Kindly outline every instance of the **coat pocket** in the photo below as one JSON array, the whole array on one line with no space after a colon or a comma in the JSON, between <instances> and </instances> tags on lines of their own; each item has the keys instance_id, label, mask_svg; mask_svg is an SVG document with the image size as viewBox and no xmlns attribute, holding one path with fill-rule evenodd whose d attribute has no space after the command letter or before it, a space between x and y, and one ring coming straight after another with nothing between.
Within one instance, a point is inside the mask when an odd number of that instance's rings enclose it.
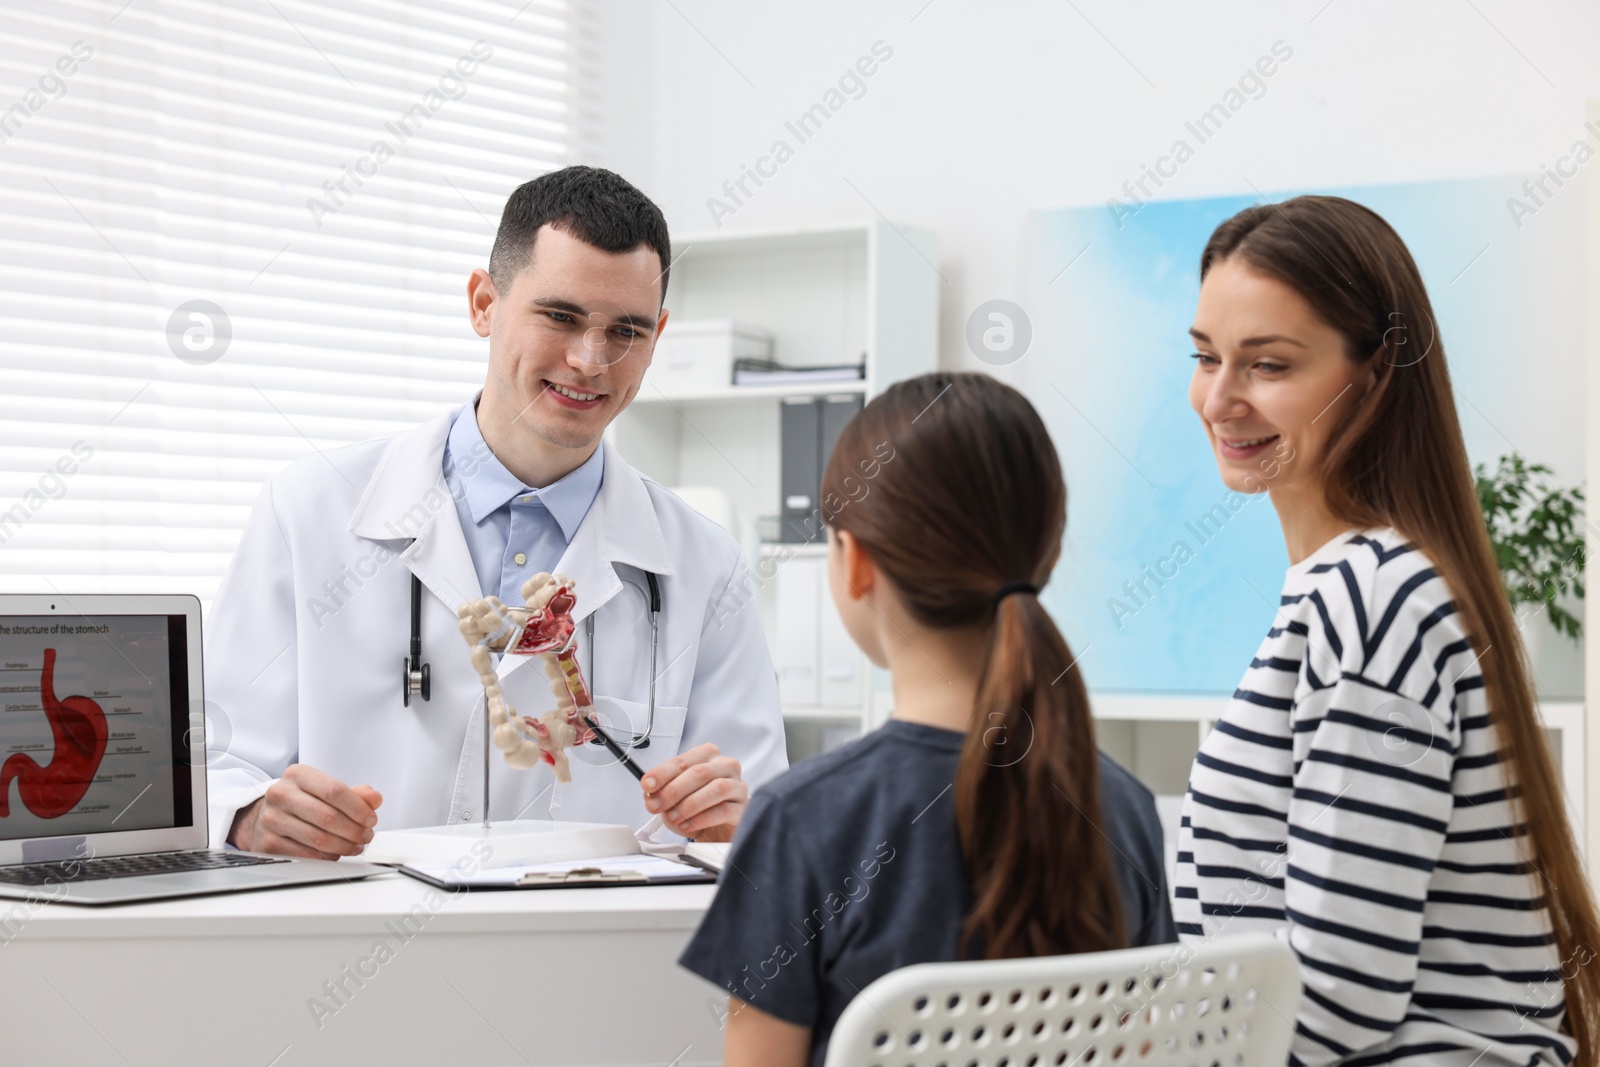
<instances>
[{"instance_id":1,"label":"coat pocket","mask_svg":"<svg viewBox=\"0 0 1600 1067\"><path fill-rule=\"evenodd\" d=\"M551 800L551 818L559 820L626 824L637 830L652 817L644 807L640 784L606 747L596 744L575 746L568 753L573 781L554 785ZM595 698L595 713L602 729L624 746L624 750L645 772L679 752L688 708L657 704L647 746L635 748L627 747L628 738L644 734L650 721L649 710L645 704L601 696Z\"/></svg>"}]
</instances>

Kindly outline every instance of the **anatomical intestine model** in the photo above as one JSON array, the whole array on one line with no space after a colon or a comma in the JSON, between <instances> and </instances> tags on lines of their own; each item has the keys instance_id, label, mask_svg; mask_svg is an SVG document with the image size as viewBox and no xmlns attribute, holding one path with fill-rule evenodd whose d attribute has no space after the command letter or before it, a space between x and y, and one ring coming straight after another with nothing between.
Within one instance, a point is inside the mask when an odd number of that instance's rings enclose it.
<instances>
[{"instance_id":1,"label":"anatomical intestine model","mask_svg":"<svg viewBox=\"0 0 1600 1067\"><path fill-rule=\"evenodd\" d=\"M508 607L492 596L467 602L458 611L460 631L471 647L471 661L484 687L493 740L510 766L526 770L541 761L552 765L557 782L571 782L567 748L593 740L595 733L589 722L593 702L577 664L572 611L577 601L572 580L540 571L521 586L524 607ZM518 716L503 694L490 653L541 656L558 706L540 717Z\"/></svg>"}]
</instances>

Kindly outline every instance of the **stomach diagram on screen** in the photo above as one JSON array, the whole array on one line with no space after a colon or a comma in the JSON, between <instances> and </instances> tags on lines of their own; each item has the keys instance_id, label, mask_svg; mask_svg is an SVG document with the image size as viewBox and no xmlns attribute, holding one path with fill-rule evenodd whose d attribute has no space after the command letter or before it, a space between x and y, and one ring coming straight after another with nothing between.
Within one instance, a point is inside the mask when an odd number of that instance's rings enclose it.
<instances>
[{"instance_id":1,"label":"stomach diagram on screen","mask_svg":"<svg viewBox=\"0 0 1600 1067\"><path fill-rule=\"evenodd\" d=\"M57 818L69 812L81 801L91 785L107 747L108 727L104 711L94 699L80 695L57 698L54 689L55 648L46 648L40 680L41 705L50 724L54 747L49 764L42 765L29 753L16 752L0 764L0 817L8 816L12 780L19 780L19 795L26 810L41 818Z\"/></svg>"}]
</instances>

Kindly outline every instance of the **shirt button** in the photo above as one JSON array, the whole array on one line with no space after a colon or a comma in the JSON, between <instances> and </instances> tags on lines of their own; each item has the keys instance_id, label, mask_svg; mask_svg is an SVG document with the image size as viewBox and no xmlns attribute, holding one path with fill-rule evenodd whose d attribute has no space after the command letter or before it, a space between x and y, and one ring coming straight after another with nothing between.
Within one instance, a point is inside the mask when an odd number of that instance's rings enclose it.
<instances>
[{"instance_id":1,"label":"shirt button","mask_svg":"<svg viewBox=\"0 0 1600 1067\"><path fill-rule=\"evenodd\" d=\"M467 810L462 812L462 821L470 821L472 814L470 810Z\"/></svg>"},{"instance_id":2,"label":"shirt button","mask_svg":"<svg viewBox=\"0 0 1600 1067\"><path fill-rule=\"evenodd\" d=\"M520 553L515 554L514 559L515 563L520 566L526 563L526 554L518 552Z\"/></svg>"},{"instance_id":3,"label":"shirt button","mask_svg":"<svg viewBox=\"0 0 1600 1067\"><path fill-rule=\"evenodd\" d=\"M531 495L525 495L520 497L520 501L524 503L528 503L532 502L533 498Z\"/></svg>"}]
</instances>

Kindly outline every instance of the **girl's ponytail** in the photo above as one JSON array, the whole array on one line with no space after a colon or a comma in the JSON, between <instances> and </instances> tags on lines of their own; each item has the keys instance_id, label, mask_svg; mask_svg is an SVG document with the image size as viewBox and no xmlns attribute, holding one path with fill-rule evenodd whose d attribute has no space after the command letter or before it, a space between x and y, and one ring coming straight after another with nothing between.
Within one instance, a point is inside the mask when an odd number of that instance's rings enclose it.
<instances>
[{"instance_id":1,"label":"girl's ponytail","mask_svg":"<svg viewBox=\"0 0 1600 1067\"><path fill-rule=\"evenodd\" d=\"M1124 945L1113 868L1101 827L1098 754L1087 692L1065 641L1034 594L1016 593L1000 599L974 713L982 728L969 733L958 767L954 797L957 826L975 900L963 931L963 953L995 958L1106 950Z\"/></svg>"}]
</instances>

